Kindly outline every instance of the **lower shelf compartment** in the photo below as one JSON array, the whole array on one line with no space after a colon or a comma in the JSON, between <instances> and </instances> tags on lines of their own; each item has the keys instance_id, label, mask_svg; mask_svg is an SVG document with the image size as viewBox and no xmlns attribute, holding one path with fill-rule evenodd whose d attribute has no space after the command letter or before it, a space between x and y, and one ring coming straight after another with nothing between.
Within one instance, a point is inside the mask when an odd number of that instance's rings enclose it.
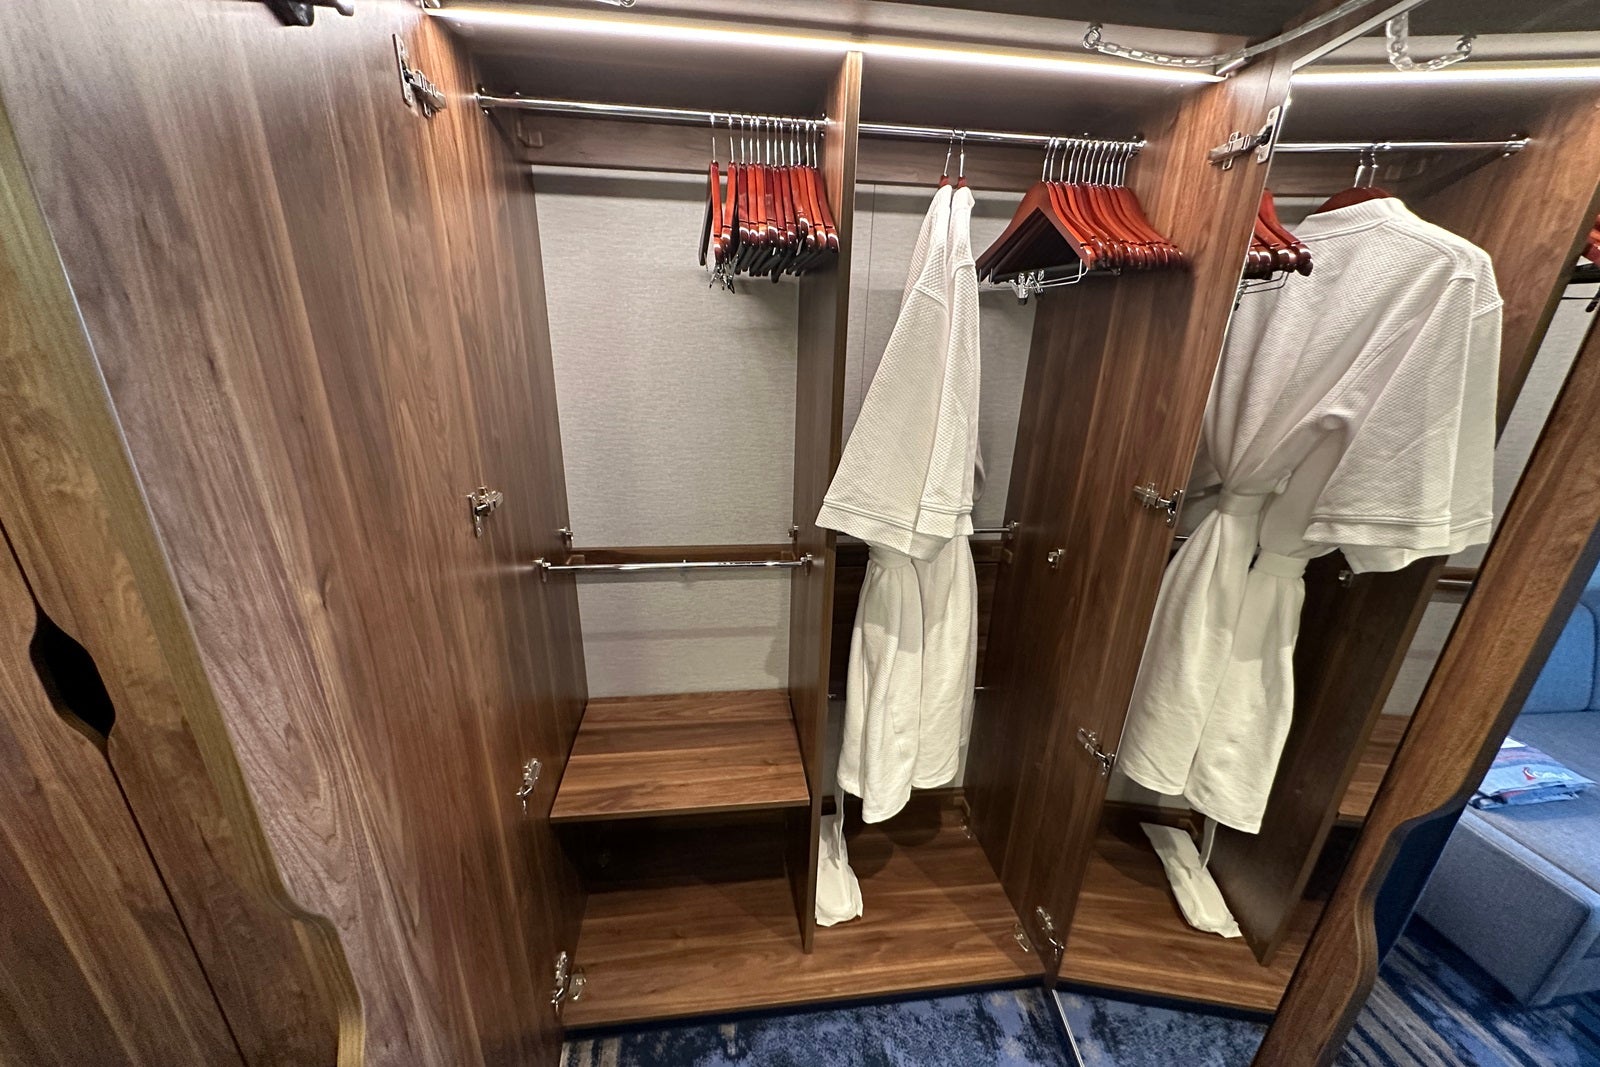
<instances>
[{"instance_id":1,"label":"lower shelf compartment","mask_svg":"<svg viewBox=\"0 0 1600 1067\"><path fill-rule=\"evenodd\" d=\"M1191 928L1182 918L1157 855L1137 826L1103 826L1094 843L1094 849L1072 923L1060 977L1072 985L1265 1012L1275 1012L1323 906L1320 901L1302 900L1286 939L1267 967L1258 963L1244 938L1226 939Z\"/></svg>"},{"instance_id":2,"label":"lower shelf compartment","mask_svg":"<svg viewBox=\"0 0 1600 1067\"><path fill-rule=\"evenodd\" d=\"M790 884L781 866L781 849L755 850L701 832L699 846L685 846L692 838L658 835L648 878L592 885L575 957L588 977L584 996L565 1010L568 1028L584 1028L1033 979L1041 974L1040 962L1012 938L1015 916L979 845L964 833L958 813L946 804L915 805L887 824L860 828L847 841L851 862L861 883L866 912L861 919L817 931L813 954L802 953ZM738 867L727 867L713 856L741 853ZM753 853L770 857L752 865Z\"/></svg>"}]
</instances>

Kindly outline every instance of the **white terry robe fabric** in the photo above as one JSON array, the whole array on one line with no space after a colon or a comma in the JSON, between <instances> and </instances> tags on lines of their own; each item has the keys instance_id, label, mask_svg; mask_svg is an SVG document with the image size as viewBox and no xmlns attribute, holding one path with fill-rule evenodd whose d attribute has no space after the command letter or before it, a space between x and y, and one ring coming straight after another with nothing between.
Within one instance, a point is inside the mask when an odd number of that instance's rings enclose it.
<instances>
[{"instance_id":1,"label":"white terry robe fabric","mask_svg":"<svg viewBox=\"0 0 1600 1067\"><path fill-rule=\"evenodd\" d=\"M859 537L870 545L870 557L854 627L846 691L845 730L838 771L839 787L862 798L866 822L886 820L904 807L912 789L943 785L955 776L971 719L977 632L976 582L969 542L977 449L978 381L977 282L970 237L971 191L947 186L937 191L919 236L901 312L821 510L817 524Z\"/></svg>"},{"instance_id":2,"label":"white terry robe fabric","mask_svg":"<svg viewBox=\"0 0 1600 1067\"><path fill-rule=\"evenodd\" d=\"M1201 522L1166 572L1121 742L1117 764L1132 780L1164 794L1183 795L1194 809L1243 832L1258 833L1293 711L1293 660L1308 560L1340 548L1355 572L1395 570L1423 557L1446 555L1489 539L1492 521L1492 481L1501 304L1488 255L1470 243L1413 215L1398 199L1385 198L1311 215L1295 232L1315 252L1316 272L1269 293L1246 296L1233 319L1205 417L1199 480L1223 487L1217 509Z\"/></svg>"}]
</instances>

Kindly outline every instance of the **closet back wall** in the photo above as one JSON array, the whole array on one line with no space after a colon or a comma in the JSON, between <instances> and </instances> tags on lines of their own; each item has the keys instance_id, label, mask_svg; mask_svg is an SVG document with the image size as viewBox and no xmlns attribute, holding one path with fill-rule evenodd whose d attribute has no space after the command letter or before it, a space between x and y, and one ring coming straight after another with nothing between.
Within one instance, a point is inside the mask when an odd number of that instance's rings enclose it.
<instances>
[{"instance_id":1,"label":"closet back wall","mask_svg":"<svg viewBox=\"0 0 1600 1067\"><path fill-rule=\"evenodd\" d=\"M579 170L551 166L534 172L570 514L577 547L779 543L788 538L792 491L797 285L740 279L736 294L713 287L693 256L706 188L700 175ZM578 583L589 693L598 696L787 687L789 581L783 571L714 576L586 577ZM926 186L861 185L857 188L844 417L847 436L897 319L908 263L938 175L930 173ZM1034 312L1005 290L983 294L982 444L988 486L973 515L978 527L1001 526ZM979 190L972 228L975 247L984 248L1008 223L1019 194ZM645 242L614 242L617 232L660 235ZM854 599L838 606L853 617Z\"/></svg>"},{"instance_id":2,"label":"closet back wall","mask_svg":"<svg viewBox=\"0 0 1600 1067\"><path fill-rule=\"evenodd\" d=\"M534 176L573 538L578 547L779 543L787 541L792 503L797 285L740 279L733 295L713 287L693 256L705 200L704 177L669 174L628 174L550 168ZM787 688L789 591L787 571L585 579L577 583L590 696ZM645 239L616 241L614 234L648 235Z\"/></svg>"}]
</instances>

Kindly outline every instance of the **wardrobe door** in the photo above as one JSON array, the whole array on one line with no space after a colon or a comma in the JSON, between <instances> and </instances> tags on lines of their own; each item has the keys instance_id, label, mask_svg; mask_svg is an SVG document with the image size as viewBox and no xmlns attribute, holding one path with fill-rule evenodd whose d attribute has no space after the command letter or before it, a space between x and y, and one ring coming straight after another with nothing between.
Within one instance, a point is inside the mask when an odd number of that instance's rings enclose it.
<instances>
[{"instance_id":1,"label":"wardrobe door","mask_svg":"<svg viewBox=\"0 0 1600 1067\"><path fill-rule=\"evenodd\" d=\"M115 713L76 649L37 608L9 547L0 547L0 812L0 1053L0 1062L35 1067L122 1064L158 1067L179 1063L236 1064L243 1062L102 749Z\"/></svg>"},{"instance_id":2,"label":"wardrobe door","mask_svg":"<svg viewBox=\"0 0 1600 1067\"><path fill-rule=\"evenodd\" d=\"M204 693L225 732L289 907L338 939L352 989L336 988L341 1055L377 1065L555 1064L561 1049L553 995L560 952L574 949L582 900L546 820L583 699L571 591L540 583L530 561L555 551L566 515L542 305L528 213L507 203L521 178L468 98L475 81L463 51L415 2L361 0L351 18L319 6L312 27L285 27L265 3L200 0L59 1L17 9L0 41L0 89L68 280L142 495L117 503L148 515L174 595L160 603L163 641L188 643L185 682ZM444 96L445 109L430 115L402 92L395 41ZM502 494L499 508L475 517L467 495L482 487Z\"/></svg>"},{"instance_id":3,"label":"wardrobe door","mask_svg":"<svg viewBox=\"0 0 1600 1067\"><path fill-rule=\"evenodd\" d=\"M1153 223L1191 257L1189 270L1097 280L1043 296L1037 314L1009 497L1009 517L1019 524L997 587L982 698L975 719L967 783L975 829L1047 965L1057 969L1106 791L1106 769L1090 748L1109 755L1116 747L1173 534L1164 510L1142 507L1134 488L1151 485L1164 496L1184 485L1265 177L1251 159L1227 170L1207 165L1207 150L1232 130L1258 130L1282 96L1288 70L1265 60L1226 81L1196 90L1145 133L1150 142L1130 174Z\"/></svg>"}]
</instances>

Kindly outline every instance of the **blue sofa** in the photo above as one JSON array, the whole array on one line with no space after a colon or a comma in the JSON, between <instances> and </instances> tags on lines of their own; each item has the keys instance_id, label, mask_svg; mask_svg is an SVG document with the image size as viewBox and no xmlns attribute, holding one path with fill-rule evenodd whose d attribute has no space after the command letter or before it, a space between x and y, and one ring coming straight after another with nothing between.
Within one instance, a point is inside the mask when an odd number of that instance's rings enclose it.
<instances>
[{"instance_id":1,"label":"blue sofa","mask_svg":"<svg viewBox=\"0 0 1600 1067\"><path fill-rule=\"evenodd\" d=\"M1541 1005L1557 997L1600 989L1600 786L1571 801L1488 811L1468 808L1455 829L1418 904L1417 913L1471 957L1523 1004ZM1590 579L1510 735L1544 751L1577 772L1600 783L1600 573Z\"/></svg>"}]
</instances>

